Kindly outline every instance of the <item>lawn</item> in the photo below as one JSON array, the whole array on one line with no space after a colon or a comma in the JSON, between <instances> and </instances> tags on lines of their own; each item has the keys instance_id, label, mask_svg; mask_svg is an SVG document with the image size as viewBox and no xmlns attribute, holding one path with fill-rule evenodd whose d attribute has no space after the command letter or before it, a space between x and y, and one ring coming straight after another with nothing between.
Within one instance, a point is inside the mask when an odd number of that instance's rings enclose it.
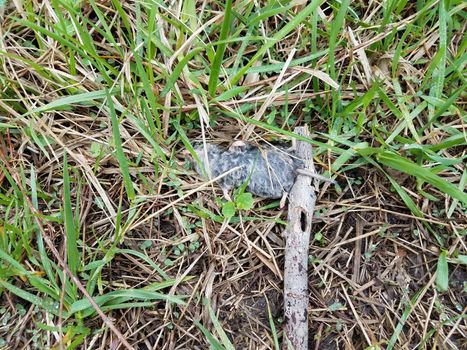
<instances>
[{"instance_id":1,"label":"lawn","mask_svg":"<svg viewBox=\"0 0 467 350\"><path fill-rule=\"evenodd\" d=\"M0 349L280 349L283 342L283 269L287 207L281 208L278 201L233 194L233 202L227 202L218 186L194 173L183 150L193 151L193 141L263 143L292 142L295 127L308 125L312 136L304 140L312 145L317 171L337 182L320 184L314 215L309 252L309 349L465 349L467 345L467 247L467 179L466 61L466 3L461 0L391 0L385 1L315 0L227 1L99 0L0 0Z\"/></svg>"}]
</instances>

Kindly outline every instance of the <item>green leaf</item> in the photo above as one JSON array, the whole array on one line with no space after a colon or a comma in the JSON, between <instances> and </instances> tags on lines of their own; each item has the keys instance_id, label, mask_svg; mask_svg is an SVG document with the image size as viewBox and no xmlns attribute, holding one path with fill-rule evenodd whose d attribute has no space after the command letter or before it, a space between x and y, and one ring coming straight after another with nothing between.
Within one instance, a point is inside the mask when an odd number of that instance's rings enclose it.
<instances>
[{"instance_id":1,"label":"green leaf","mask_svg":"<svg viewBox=\"0 0 467 350\"><path fill-rule=\"evenodd\" d=\"M197 24L198 15L196 5L196 0L187 0L183 1L183 10L181 13L183 22L184 21L188 21L190 29L194 32L198 28L197 26L198 22Z\"/></svg>"},{"instance_id":2,"label":"green leaf","mask_svg":"<svg viewBox=\"0 0 467 350\"><path fill-rule=\"evenodd\" d=\"M96 158L100 155L102 148L102 144L98 142L92 142L90 148L90 152L92 156L92 157Z\"/></svg>"},{"instance_id":3,"label":"green leaf","mask_svg":"<svg viewBox=\"0 0 467 350\"><path fill-rule=\"evenodd\" d=\"M231 201L227 202L222 206L222 213L225 218L230 218L235 215L235 204Z\"/></svg>"},{"instance_id":4,"label":"green leaf","mask_svg":"<svg viewBox=\"0 0 467 350\"><path fill-rule=\"evenodd\" d=\"M236 199L236 204L239 209L244 210L248 210L252 208L253 206L253 197L251 193L246 192L238 195Z\"/></svg>"},{"instance_id":5,"label":"green leaf","mask_svg":"<svg viewBox=\"0 0 467 350\"><path fill-rule=\"evenodd\" d=\"M328 306L327 310L331 312L340 310L344 308L345 309L343 305L339 302L336 302L332 304L333 305Z\"/></svg>"},{"instance_id":6,"label":"green leaf","mask_svg":"<svg viewBox=\"0 0 467 350\"><path fill-rule=\"evenodd\" d=\"M440 255L438 261L437 266L436 281L436 285L439 291L444 292L448 290L448 269L447 256L447 252L443 250Z\"/></svg>"},{"instance_id":7,"label":"green leaf","mask_svg":"<svg viewBox=\"0 0 467 350\"><path fill-rule=\"evenodd\" d=\"M458 257L452 260L454 261L451 262L464 265L467 265L467 255L458 255Z\"/></svg>"}]
</instances>

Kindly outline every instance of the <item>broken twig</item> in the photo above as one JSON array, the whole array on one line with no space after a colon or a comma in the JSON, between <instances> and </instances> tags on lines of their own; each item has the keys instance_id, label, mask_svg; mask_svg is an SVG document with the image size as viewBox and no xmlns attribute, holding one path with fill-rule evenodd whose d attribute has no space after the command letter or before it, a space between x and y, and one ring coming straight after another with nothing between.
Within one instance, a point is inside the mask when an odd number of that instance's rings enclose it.
<instances>
[{"instance_id":1,"label":"broken twig","mask_svg":"<svg viewBox=\"0 0 467 350\"><path fill-rule=\"evenodd\" d=\"M289 195L288 224L284 234L286 239L285 256L284 289L284 310L286 321L284 348L288 350L288 343L296 350L308 350L308 276L307 272L309 243L313 213L316 199L317 180L312 180L310 176L304 176L299 173ZM304 162L306 170L316 173L313 162L312 153L312 146L308 143L298 140L296 153ZM304 137L309 137L308 127L297 127L294 132Z\"/></svg>"}]
</instances>

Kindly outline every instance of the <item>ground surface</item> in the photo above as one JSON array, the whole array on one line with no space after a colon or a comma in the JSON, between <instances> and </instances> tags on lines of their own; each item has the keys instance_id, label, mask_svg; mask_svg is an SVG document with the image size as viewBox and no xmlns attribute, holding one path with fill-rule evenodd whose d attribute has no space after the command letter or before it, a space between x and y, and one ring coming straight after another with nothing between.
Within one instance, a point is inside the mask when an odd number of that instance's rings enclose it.
<instances>
[{"instance_id":1,"label":"ground surface","mask_svg":"<svg viewBox=\"0 0 467 350\"><path fill-rule=\"evenodd\" d=\"M291 140L294 127L307 124L311 129L317 167L339 185L321 187L315 214L309 260L310 324L310 349L466 349L466 299L466 127L465 120L466 4L462 1L225 1L113 1L20 0L0 2L0 346L5 349L208 349L275 349L282 340L283 229L286 212L275 202L234 195L235 205L225 203L219 190L191 172L180 151L191 148L189 140L204 138L227 143L237 138L251 142ZM97 305L91 305L86 296L93 296Z\"/></svg>"}]
</instances>

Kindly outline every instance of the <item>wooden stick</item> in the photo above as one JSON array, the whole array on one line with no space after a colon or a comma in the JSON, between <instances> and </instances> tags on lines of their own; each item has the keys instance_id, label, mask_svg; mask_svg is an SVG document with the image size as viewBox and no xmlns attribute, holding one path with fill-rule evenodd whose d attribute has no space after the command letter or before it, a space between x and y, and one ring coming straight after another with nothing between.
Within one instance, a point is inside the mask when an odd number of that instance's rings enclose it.
<instances>
[{"instance_id":1,"label":"wooden stick","mask_svg":"<svg viewBox=\"0 0 467 350\"><path fill-rule=\"evenodd\" d=\"M284 312L286 321L285 334L283 349L289 349L288 345L292 345L294 350L308 350L308 273L308 251L312 220L316 198L317 180L313 184L310 176L298 174L298 175L289 195L288 224L284 234L286 240L285 255L284 288ZM304 162L306 170L316 174L313 162L312 151L312 145L298 140L296 153ZM294 132L307 138L310 134L307 127L297 127Z\"/></svg>"}]
</instances>

